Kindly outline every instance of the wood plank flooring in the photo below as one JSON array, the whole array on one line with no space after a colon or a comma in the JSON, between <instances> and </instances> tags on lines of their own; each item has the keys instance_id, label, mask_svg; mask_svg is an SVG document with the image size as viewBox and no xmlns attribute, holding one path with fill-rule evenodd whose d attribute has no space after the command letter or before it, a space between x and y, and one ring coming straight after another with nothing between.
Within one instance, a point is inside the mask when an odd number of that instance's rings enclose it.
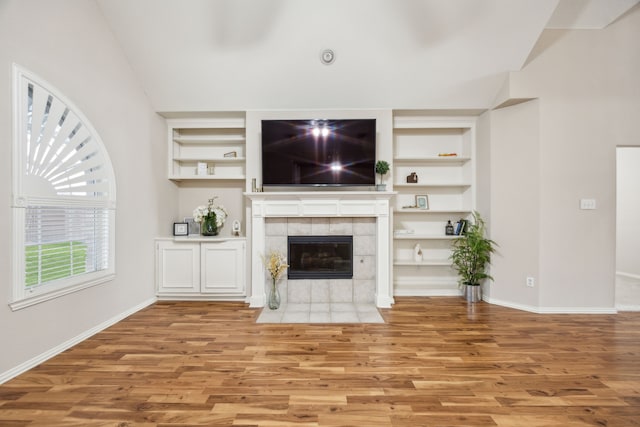
<instances>
[{"instance_id":1,"label":"wood plank flooring","mask_svg":"<svg viewBox=\"0 0 640 427\"><path fill-rule=\"evenodd\" d=\"M381 311L387 324L255 324L259 311L240 303L172 302L152 305L0 387L0 426L301 426L503 426L507 427L640 426L640 312L611 315L538 315L482 303L470 306L458 298L399 298L392 309Z\"/></svg>"}]
</instances>

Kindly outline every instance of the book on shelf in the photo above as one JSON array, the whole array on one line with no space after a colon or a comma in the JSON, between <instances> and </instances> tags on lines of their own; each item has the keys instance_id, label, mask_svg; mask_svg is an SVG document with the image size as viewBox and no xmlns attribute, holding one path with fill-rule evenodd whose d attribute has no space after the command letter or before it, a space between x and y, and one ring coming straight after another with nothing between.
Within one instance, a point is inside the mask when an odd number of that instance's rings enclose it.
<instances>
[{"instance_id":1,"label":"book on shelf","mask_svg":"<svg viewBox=\"0 0 640 427\"><path fill-rule=\"evenodd\" d=\"M466 233L467 224L467 220L461 219L456 223L456 226L454 234L457 235L464 235L465 231Z\"/></svg>"}]
</instances>

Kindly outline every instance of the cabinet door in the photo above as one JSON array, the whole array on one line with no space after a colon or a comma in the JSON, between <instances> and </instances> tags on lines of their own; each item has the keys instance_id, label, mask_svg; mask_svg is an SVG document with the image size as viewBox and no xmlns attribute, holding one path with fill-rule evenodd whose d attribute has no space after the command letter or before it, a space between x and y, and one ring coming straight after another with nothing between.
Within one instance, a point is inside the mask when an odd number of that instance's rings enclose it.
<instances>
[{"instance_id":1,"label":"cabinet door","mask_svg":"<svg viewBox=\"0 0 640 427\"><path fill-rule=\"evenodd\" d=\"M201 252L202 278L200 291L203 293L213 293L221 295L234 296L245 296L244 264L245 254L245 241L224 241L220 242L203 243L201 246Z\"/></svg>"},{"instance_id":2,"label":"cabinet door","mask_svg":"<svg viewBox=\"0 0 640 427\"><path fill-rule=\"evenodd\" d=\"M197 243L176 243L172 241L162 241L157 243L157 285L159 294L196 293L200 292L200 245Z\"/></svg>"}]
</instances>

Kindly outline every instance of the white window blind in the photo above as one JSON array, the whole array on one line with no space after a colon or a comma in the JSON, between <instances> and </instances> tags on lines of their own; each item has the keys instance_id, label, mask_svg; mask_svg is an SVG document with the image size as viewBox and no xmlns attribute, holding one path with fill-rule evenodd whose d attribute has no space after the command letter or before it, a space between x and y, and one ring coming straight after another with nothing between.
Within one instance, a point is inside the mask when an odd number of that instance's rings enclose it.
<instances>
[{"instance_id":1,"label":"white window blind","mask_svg":"<svg viewBox=\"0 0 640 427\"><path fill-rule=\"evenodd\" d=\"M99 135L79 110L57 90L40 78L14 65L14 215L14 293L11 308L20 308L110 279L114 275L115 197L115 181L111 162Z\"/></svg>"},{"instance_id":2,"label":"white window blind","mask_svg":"<svg viewBox=\"0 0 640 427\"><path fill-rule=\"evenodd\" d=\"M25 284L27 288L35 287L52 281L108 269L109 265L109 210L104 208L76 208L48 206L33 206L26 209L25 246Z\"/></svg>"}]
</instances>

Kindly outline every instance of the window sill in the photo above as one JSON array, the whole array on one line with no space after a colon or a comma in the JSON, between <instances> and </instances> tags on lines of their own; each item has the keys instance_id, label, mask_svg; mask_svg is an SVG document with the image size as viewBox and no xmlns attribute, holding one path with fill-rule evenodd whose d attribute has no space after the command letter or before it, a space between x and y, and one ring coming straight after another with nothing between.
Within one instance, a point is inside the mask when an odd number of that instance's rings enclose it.
<instances>
[{"instance_id":1,"label":"window sill","mask_svg":"<svg viewBox=\"0 0 640 427\"><path fill-rule=\"evenodd\" d=\"M31 296L9 303L10 310L15 311L57 298L72 293L110 281L115 278L115 274L109 274L90 281L81 283L54 290Z\"/></svg>"}]
</instances>

